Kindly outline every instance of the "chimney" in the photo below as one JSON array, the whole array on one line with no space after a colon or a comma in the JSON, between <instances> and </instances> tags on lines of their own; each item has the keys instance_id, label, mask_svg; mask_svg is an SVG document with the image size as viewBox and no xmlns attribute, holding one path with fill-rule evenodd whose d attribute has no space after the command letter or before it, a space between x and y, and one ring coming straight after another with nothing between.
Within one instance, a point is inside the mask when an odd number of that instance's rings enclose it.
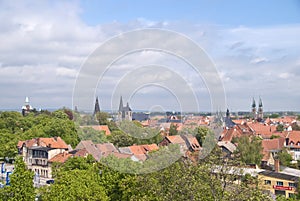
<instances>
[{"instance_id":1,"label":"chimney","mask_svg":"<svg viewBox=\"0 0 300 201\"><path fill-rule=\"evenodd\" d=\"M275 162L274 166L275 168L275 172L280 172L280 163L279 159L275 159L274 164Z\"/></svg>"}]
</instances>

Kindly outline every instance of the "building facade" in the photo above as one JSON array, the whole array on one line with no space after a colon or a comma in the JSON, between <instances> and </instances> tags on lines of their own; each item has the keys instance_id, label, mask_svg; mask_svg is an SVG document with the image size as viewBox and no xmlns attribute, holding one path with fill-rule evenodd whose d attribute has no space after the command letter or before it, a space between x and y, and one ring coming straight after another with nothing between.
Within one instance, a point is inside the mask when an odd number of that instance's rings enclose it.
<instances>
[{"instance_id":1,"label":"building facade","mask_svg":"<svg viewBox=\"0 0 300 201\"><path fill-rule=\"evenodd\" d=\"M65 152L68 151L68 145L59 137L55 137L53 138L37 138L29 140L23 141L19 141L18 144L18 149L19 155L21 155L22 156L24 161L28 168L29 169L36 173L35 174L45 178L52 178L52 172L51 165L49 161L56 156Z\"/></svg>"}]
</instances>

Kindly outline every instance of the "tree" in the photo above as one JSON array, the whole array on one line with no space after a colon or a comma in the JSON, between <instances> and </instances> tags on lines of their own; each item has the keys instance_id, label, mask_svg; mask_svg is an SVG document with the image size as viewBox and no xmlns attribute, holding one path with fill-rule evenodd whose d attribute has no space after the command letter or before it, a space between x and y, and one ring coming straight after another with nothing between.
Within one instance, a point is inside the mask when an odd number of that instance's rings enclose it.
<instances>
[{"instance_id":1,"label":"tree","mask_svg":"<svg viewBox=\"0 0 300 201\"><path fill-rule=\"evenodd\" d=\"M59 172L54 184L42 190L41 199L50 201L55 200L64 200L68 201L79 200L104 201L109 200L108 196L106 195L106 191L102 185L99 174L94 172L90 169L84 170L80 170L76 169L74 170Z\"/></svg>"},{"instance_id":2,"label":"tree","mask_svg":"<svg viewBox=\"0 0 300 201\"><path fill-rule=\"evenodd\" d=\"M97 112L96 114L96 118L100 126L101 125L107 125L108 123L108 118L110 117L108 113L104 112Z\"/></svg>"},{"instance_id":3,"label":"tree","mask_svg":"<svg viewBox=\"0 0 300 201\"><path fill-rule=\"evenodd\" d=\"M281 124L277 125L276 130L276 131L280 132L284 131L284 125Z\"/></svg>"},{"instance_id":4,"label":"tree","mask_svg":"<svg viewBox=\"0 0 300 201\"><path fill-rule=\"evenodd\" d=\"M195 134L196 139L197 139L201 146L202 146L203 142L204 142L205 138L209 132L210 130L206 127L198 126L200 127L195 128L194 132Z\"/></svg>"},{"instance_id":5,"label":"tree","mask_svg":"<svg viewBox=\"0 0 300 201\"><path fill-rule=\"evenodd\" d=\"M291 155L288 153L286 149L282 150L282 151L278 153L278 157L280 162L283 166L289 166L291 161L293 160Z\"/></svg>"},{"instance_id":6,"label":"tree","mask_svg":"<svg viewBox=\"0 0 300 201\"><path fill-rule=\"evenodd\" d=\"M171 124L169 130L169 135L171 136L179 134L178 133L178 129L177 131L178 126L172 123Z\"/></svg>"},{"instance_id":7,"label":"tree","mask_svg":"<svg viewBox=\"0 0 300 201\"><path fill-rule=\"evenodd\" d=\"M107 142L108 141L104 132L105 131L98 131L90 127L81 127L83 128L78 127L77 129L78 133L78 137L82 140L92 140L95 144Z\"/></svg>"},{"instance_id":8,"label":"tree","mask_svg":"<svg viewBox=\"0 0 300 201\"><path fill-rule=\"evenodd\" d=\"M260 140L255 137L250 138L247 136L243 136L238 139L237 138L238 147L237 145L236 155L239 155L242 162L243 162L246 164L255 164L260 165L262 157L263 157L262 153L262 149L261 140Z\"/></svg>"},{"instance_id":9,"label":"tree","mask_svg":"<svg viewBox=\"0 0 300 201\"><path fill-rule=\"evenodd\" d=\"M115 146L122 147L129 146L133 145L134 141L133 137L127 134L122 131L112 131L111 135L109 136L108 137L109 141L115 145Z\"/></svg>"},{"instance_id":10,"label":"tree","mask_svg":"<svg viewBox=\"0 0 300 201\"><path fill-rule=\"evenodd\" d=\"M21 157L17 157L16 160L15 164L15 168L13 172L10 176L11 181L10 182L10 186L5 188L5 193L3 201L4 200L12 201L27 200L34 200L35 196L35 190L33 184L33 179L34 173L26 168L26 166L24 162Z\"/></svg>"}]
</instances>

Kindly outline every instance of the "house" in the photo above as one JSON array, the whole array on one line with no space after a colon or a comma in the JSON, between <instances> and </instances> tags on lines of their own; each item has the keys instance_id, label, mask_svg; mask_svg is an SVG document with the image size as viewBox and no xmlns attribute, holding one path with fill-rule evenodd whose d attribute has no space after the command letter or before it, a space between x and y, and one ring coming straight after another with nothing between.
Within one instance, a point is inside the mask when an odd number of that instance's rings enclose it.
<instances>
[{"instance_id":1,"label":"house","mask_svg":"<svg viewBox=\"0 0 300 201\"><path fill-rule=\"evenodd\" d=\"M35 172L35 174L39 175L40 177L51 178L52 176L51 162L58 161L64 161L67 156L68 146L60 137L55 137L51 138L36 138L29 140L23 141L19 141L17 145L19 155L22 156L25 163L29 169Z\"/></svg>"},{"instance_id":2,"label":"house","mask_svg":"<svg viewBox=\"0 0 300 201\"><path fill-rule=\"evenodd\" d=\"M229 141L220 141L217 143L220 148L221 148L223 153L225 153L225 157L230 158L232 158L232 156L234 153L236 149L236 146L232 143Z\"/></svg>"},{"instance_id":3,"label":"house","mask_svg":"<svg viewBox=\"0 0 300 201\"><path fill-rule=\"evenodd\" d=\"M158 150L159 149L157 145L155 144L149 144L151 145L145 144L147 145L134 145L126 147L120 147L119 149L120 153L125 154L133 155L138 161L145 161L147 159L149 152Z\"/></svg>"},{"instance_id":4,"label":"house","mask_svg":"<svg viewBox=\"0 0 300 201\"><path fill-rule=\"evenodd\" d=\"M183 154L185 157L187 153L188 152L192 152L199 151L202 149L198 141L195 136L189 135L175 135L173 136L166 136L160 144L162 146L167 146L170 144L175 144L179 145L181 154Z\"/></svg>"},{"instance_id":5,"label":"house","mask_svg":"<svg viewBox=\"0 0 300 201\"><path fill-rule=\"evenodd\" d=\"M262 142L262 146L263 150L262 152L263 156L262 161L262 165L263 167L273 165L275 164L275 162L274 158L277 154L279 152L283 149L285 141L285 138L276 138L274 139L263 139Z\"/></svg>"},{"instance_id":6,"label":"house","mask_svg":"<svg viewBox=\"0 0 300 201\"><path fill-rule=\"evenodd\" d=\"M76 146L75 150L78 150L85 149L88 154L92 155L95 160L99 161L101 157L101 155L100 151L94 143L90 140L83 140Z\"/></svg>"},{"instance_id":7,"label":"house","mask_svg":"<svg viewBox=\"0 0 300 201\"><path fill-rule=\"evenodd\" d=\"M300 160L300 131L288 131L286 135L286 147L290 148L289 149L289 151L293 158L293 160Z\"/></svg>"},{"instance_id":8,"label":"house","mask_svg":"<svg viewBox=\"0 0 300 201\"><path fill-rule=\"evenodd\" d=\"M296 176L288 174L278 172L274 171L263 171L258 174L259 186L263 189L277 196L281 195L287 197L285 198L294 197L297 192L297 185L299 185L299 176Z\"/></svg>"}]
</instances>

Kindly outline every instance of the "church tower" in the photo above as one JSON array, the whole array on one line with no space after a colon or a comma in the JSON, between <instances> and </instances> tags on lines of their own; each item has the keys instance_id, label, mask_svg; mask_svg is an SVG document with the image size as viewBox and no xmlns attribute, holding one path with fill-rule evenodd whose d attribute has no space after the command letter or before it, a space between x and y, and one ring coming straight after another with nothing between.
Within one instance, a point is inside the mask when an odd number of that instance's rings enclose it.
<instances>
[{"instance_id":1,"label":"church tower","mask_svg":"<svg viewBox=\"0 0 300 201\"><path fill-rule=\"evenodd\" d=\"M33 109L31 105L29 103L29 99L27 96L25 99L25 103L22 107L22 115L24 116L31 112Z\"/></svg>"},{"instance_id":2,"label":"church tower","mask_svg":"<svg viewBox=\"0 0 300 201\"><path fill-rule=\"evenodd\" d=\"M94 113L92 114L96 115L99 111L100 113L100 108L98 98L97 96L96 98L94 110Z\"/></svg>"},{"instance_id":3,"label":"church tower","mask_svg":"<svg viewBox=\"0 0 300 201\"><path fill-rule=\"evenodd\" d=\"M118 115L118 121L124 121L122 120L132 121L132 111L127 101L126 107L125 105L124 107L122 97L121 95L120 100Z\"/></svg>"},{"instance_id":4,"label":"church tower","mask_svg":"<svg viewBox=\"0 0 300 201\"><path fill-rule=\"evenodd\" d=\"M259 98L259 103L258 112L258 116L257 117L258 121L262 121L263 119L263 106L261 98Z\"/></svg>"},{"instance_id":5,"label":"church tower","mask_svg":"<svg viewBox=\"0 0 300 201\"><path fill-rule=\"evenodd\" d=\"M253 97L252 106L252 118L254 119L258 118L257 117L256 104L254 99Z\"/></svg>"}]
</instances>

